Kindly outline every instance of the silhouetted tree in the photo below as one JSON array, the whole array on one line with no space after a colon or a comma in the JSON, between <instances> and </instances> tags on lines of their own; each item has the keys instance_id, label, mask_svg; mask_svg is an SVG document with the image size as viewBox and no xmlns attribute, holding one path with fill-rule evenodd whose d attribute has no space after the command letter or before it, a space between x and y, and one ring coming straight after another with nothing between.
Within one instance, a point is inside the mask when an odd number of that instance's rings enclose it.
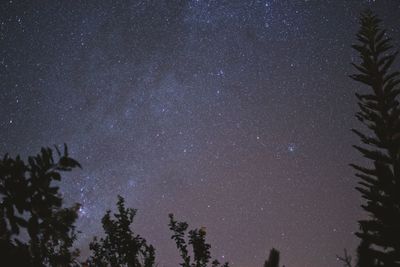
<instances>
[{"instance_id":1,"label":"silhouetted tree","mask_svg":"<svg viewBox=\"0 0 400 267\"><path fill-rule=\"evenodd\" d=\"M190 230L188 234L188 244L192 246L193 254L193 260L192 262L187 243L185 236L189 225L185 222L177 222L174 218L173 214L169 214L170 221L168 226L173 233L172 238L175 242L183 260L183 263L180 263L180 266L185 267L207 267L207 266L211 259L210 250L211 246L205 242L206 232L204 228L198 229ZM227 263L222 264L221 266L219 260L215 260L210 263L212 267L227 267L230 265Z\"/></svg>"},{"instance_id":2,"label":"silhouetted tree","mask_svg":"<svg viewBox=\"0 0 400 267\"><path fill-rule=\"evenodd\" d=\"M357 249L357 261L355 266L357 267L368 266L373 266L377 265L375 264L376 260L374 260L373 254L371 254L369 250L370 246L370 244L365 240L361 240L361 242ZM352 267L353 265L352 257L348 254L346 248L344 251L344 256L337 256L338 260L342 261L344 265L344 267Z\"/></svg>"},{"instance_id":3,"label":"silhouetted tree","mask_svg":"<svg viewBox=\"0 0 400 267\"><path fill-rule=\"evenodd\" d=\"M344 266L345 267L350 267L354 266L352 264L352 257L348 254L346 249L344 249L344 256L338 256L337 254L337 259L343 262Z\"/></svg>"},{"instance_id":4,"label":"silhouetted tree","mask_svg":"<svg viewBox=\"0 0 400 267\"><path fill-rule=\"evenodd\" d=\"M76 233L74 224L77 217L78 206L63 208L61 195L58 187L52 182L61 180L60 171L69 171L76 167L80 167L78 162L69 157L67 147L65 144L63 154L56 148L58 155L58 160L54 161L52 149L42 148L41 153L36 156L28 158L27 164L18 156L14 159L6 155L0 162L0 195L1 199L0 206L0 264L11 262L11 266L70 266L75 263L75 259L78 255L78 251L71 251L72 244L76 238Z\"/></svg>"},{"instance_id":5,"label":"silhouetted tree","mask_svg":"<svg viewBox=\"0 0 400 267\"><path fill-rule=\"evenodd\" d=\"M370 131L366 133L353 129L354 133L358 135L365 146L353 146L367 159L371 161L372 165L366 167L352 164L356 171L356 175L361 179L356 189L361 193L366 202L362 207L371 217L359 221L361 231L355 234L361 239L359 251L360 259L358 263L359 267L369 266L400 266L400 129L400 110L397 98L400 92L399 83L399 72L389 71L397 54L392 52L391 40L385 31L380 28L380 21L370 10L362 13L360 22L361 28L357 35L359 43L352 46L359 54L361 58L361 64L352 64L360 73L351 76L351 78L368 86L371 90L360 94L356 93L360 110L356 115L357 119L363 123Z\"/></svg>"},{"instance_id":6,"label":"silhouetted tree","mask_svg":"<svg viewBox=\"0 0 400 267\"><path fill-rule=\"evenodd\" d=\"M268 260L264 263L264 267L279 267L280 255L279 251L273 248L273 249L270 250L270 252Z\"/></svg>"},{"instance_id":7,"label":"silhouetted tree","mask_svg":"<svg viewBox=\"0 0 400 267\"><path fill-rule=\"evenodd\" d=\"M102 220L103 228L106 234L104 238L97 239L97 236L90 244L90 249L93 254L89 259L87 263L91 266L101 267L110 266L149 267L155 266L155 250L152 245L147 245L146 240L133 232L131 226L137 211L133 209L125 207L124 197L118 196L118 200L117 204L118 212L114 214L115 219L111 219L111 211L108 210Z\"/></svg>"},{"instance_id":8,"label":"silhouetted tree","mask_svg":"<svg viewBox=\"0 0 400 267\"><path fill-rule=\"evenodd\" d=\"M375 261L373 256L370 252L370 244L365 240L361 240L361 242L357 249L357 267L361 267L372 266L372 264Z\"/></svg>"}]
</instances>

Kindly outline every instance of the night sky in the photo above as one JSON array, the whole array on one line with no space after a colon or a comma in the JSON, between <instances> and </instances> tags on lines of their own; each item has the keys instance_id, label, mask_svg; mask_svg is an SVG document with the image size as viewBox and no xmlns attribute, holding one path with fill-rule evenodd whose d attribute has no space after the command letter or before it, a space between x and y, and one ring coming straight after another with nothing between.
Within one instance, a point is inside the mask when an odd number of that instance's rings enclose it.
<instances>
[{"instance_id":1,"label":"night sky","mask_svg":"<svg viewBox=\"0 0 400 267\"><path fill-rule=\"evenodd\" d=\"M363 216L360 197L354 187L357 181L348 163L360 161L360 156L351 146L359 141L349 130L359 125L354 116L357 107L354 92L361 87L347 77L353 72L350 62L357 62L357 56L350 48L358 28L358 15L365 7L371 7L383 20L396 46L400 48L400 1L335 1L234 0L84 1L10 1L0 0L0 153L25 156L36 154L42 146L67 143L73 157L82 164L83 169L66 174L62 183L62 191L68 205L76 201L82 204L78 226L82 233L76 245L87 257L89 240L102 233L100 219L107 209L115 207L118 193L126 198L127 205L138 209L135 230L157 248L157 260L161 267L174 267L178 265L179 255L168 229L168 213L174 213L177 219L187 221L192 228L205 226L214 257L221 261L230 261L234 267L253 267L262 265L272 247L280 249L283 265L295 267L341 266L334 255L342 254L344 247L353 252L358 242L353 233L358 229L357 220Z\"/></svg>"}]
</instances>

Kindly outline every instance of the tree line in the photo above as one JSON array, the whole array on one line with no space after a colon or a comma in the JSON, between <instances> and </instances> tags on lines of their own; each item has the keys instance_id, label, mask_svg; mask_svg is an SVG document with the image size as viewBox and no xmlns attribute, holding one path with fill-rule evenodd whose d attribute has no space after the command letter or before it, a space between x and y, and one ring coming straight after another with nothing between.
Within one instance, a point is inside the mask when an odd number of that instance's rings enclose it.
<instances>
[{"instance_id":1,"label":"tree line","mask_svg":"<svg viewBox=\"0 0 400 267\"><path fill-rule=\"evenodd\" d=\"M89 246L91 254L83 263L78 260L79 250L72 248L78 233L75 224L78 217L79 203L69 207L64 206L62 197L55 183L61 180L61 173L81 167L79 162L69 156L68 149L65 144L62 152L58 149L42 148L38 155L29 157L25 163L19 156L13 158L6 154L0 161L0 266L114 266L147 267L157 266L155 248L142 237L134 232L132 226L137 210L126 207L124 197L118 196L116 213L106 212L101 221L104 232L103 238L94 237ZM356 36L359 43L352 45L359 55L361 63L352 63L358 73L351 75L352 79L363 84L366 91L356 93L359 110L355 117L365 126L364 130L352 129L364 145L353 145L369 163L364 166L350 164L356 171L355 175L359 182L357 188L365 202L361 206L369 216L359 221L359 230L356 234L360 241L355 261L345 252L344 256L339 257L346 267L400 267L400 109L398 100L400 79L400 72L391 70L397 54L392 51L391 39L381 25L381 20L368 9L360 15L360 29ZM186 222L177 221L173 214L169 214L169 225L172 234L171 238L175 243L181 257L180 267L228 267L230 263L221 263L211 257L211 245L206 242L206 232L203 228L188 230L189 226ZM263 267L278 267L280 259L279 251L272 249Z\"/></svg>"},{"instance_id":2,"label":"tree line","mask_svg":"<svg viewBox=\"0 0 400 267\"><path fill-rule=\"evenodd\" d=\"M56 146L55 151L49 148L42 148L40 154L30 157L26 163L19 156L12 158L6 154L0 162L0 192L2 199L0 210L0 263L6 266L105 266L151 267L156 266L155 248L142 237L134 232L132 226L137 210L125 206L124 197L118 196L116 213L112 214L110 210L106 211L101 221L105 235L101 238L95 237L89 245L91 253L87 260L82 262L78 261L79 251L73 248L73 243L77 239L76 222L80 205L76 204L71 207L64 207L62 198L58 187L53 183L61 180L61 172L68 171L81 166L77 161L69 156L67 146L65 145L62 153ZM211 267L229 267L228 263L221 264L217 259L212 260L210 250L211 246L206 241L206 232L203 228L188 230L189 225L185 222L180 222L175 219L173 214L169 214L169 229L173 232L171 237L175 242L182 259L180 266L185 267ZM279 266L270 264L279 262L279 253L273 249L268 266ZM56 160L53 152L57 154Z\"/></svg>"}]
</instances>

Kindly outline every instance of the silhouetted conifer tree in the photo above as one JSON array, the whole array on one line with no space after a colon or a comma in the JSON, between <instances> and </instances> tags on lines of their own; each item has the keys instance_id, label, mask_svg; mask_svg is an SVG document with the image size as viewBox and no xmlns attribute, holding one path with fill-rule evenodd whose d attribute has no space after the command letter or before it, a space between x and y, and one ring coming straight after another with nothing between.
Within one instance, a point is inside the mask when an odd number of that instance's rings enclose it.
<instances>
[{"instance_id":1,"label":"silhouetted conifer tree","mask_svg":"<svg viewBox=\"0 0 400 267\"><path fill-rule=\"evenodd\" d=\"M355 234L362 240L359 250L360 259L358 263L360 267L369 266L400 266L400 150L400 108L397 98L400 92L399 83L399 72L389 71L397 54L392 52L391 40L385 31L380 28L380 20L369 11L362 13L360 22L361 28L357 35L359 43L352 46L359 54L361 58L361 64L352 64L360 72L350 77L368 86L371 90L360 94L356 93L360 110L356 115L357 119L371 130L367 133L352 129L366 146L353 146L367 159L371 161L371 166L365 167L353 164L352 165L357 171L356 175L361 179L357 188L366 202L362 207L370 216L366 219L359 221L361 231Z\"/></svg>"},{"instance_id":2,"label":"silhouetted conifer tree","mask_svg":"<svg viewBox=\"0 0 400 267\"><path fill-rule=\"evenodd\" d=\"M279 267L280 255L279 251L273 248L273 249L270 250L270 252L268 260L264 263L264 267Z\"/></svg>"},{"instance_id":3,"label":"silhouetted conifer tree","mask_svg":"<svg viewBox=\"0 0 400 267\"><path fill-rule=\"evenodd\" d=\"M173 214L169 214L170 221L168 226L173 233L172 238L175 242L183 260L180 266L185 267L207 267L207 266L211 259L210 250L211 246L205 242L206 232L204 228L198 229L190 230L188 234L188 244L192 246L193 253L193 260L192 260L189 252L187 243L185 237L188 226L187 222L177 222L174 218ZM229 267L228 262L221 265L217 259L211 262L211 267Z\"/></svg>"},{"instance_id":4,"label":"silhouetted conifer tree","mask_svg":"<svg viewBox=\"0 0 400 267\"><path fill-rule=\"evenodd\" d=\"M124 199L119 195L117 204L118 212L114 214L115 219L111 219L111 212L109 209L102 219L103 228L106 234L104 238L97 239L97 236L90 244L90 249L93 255L89 258L88 262L89 266L104 267L109 266L150 267L155 266L155 250L152 245L147 245L146 240L133 232L131 226L137 211L134 209L126 208Z\"/></svg>"},{"instance_id":5,"label":"silhouetted conifer tree","mask_svg":"<svg viewBox=\"0 0 400 267\"><path fill-rule=\"evenodd\" d=\"M27 164L18 156L14 159L6 155L0 162L0 195L1 199L0 206L0 265L5 266L71 266L75 264L75 259L78 255L78 251L71 251L72 244L76 238L76 233L74 224L77 217L78 205L71 208L63 208L61 195L58 187L52 182L61 180L60 171L69 171L76 167L80 167L78 162L69 157L67 148L65 145L63 154L56 148L58 155L58 161L54 161L52 149L42 148L41 153L36 156L28 158Z\"/></svg>"},{"instance_id":6,"label":"silhouetted conifer tree","mask_svg":"<svg viewBox=\"0 0 400 267\"><path fill-rule=\"evenodd\" d=\"M357 267L366 267L375 266L371 264L373 264L375 260L374 259L373 254L370 253L370 244L365 240L361 240L361 242L357 249Z\"/></svg>"}]
</instances>

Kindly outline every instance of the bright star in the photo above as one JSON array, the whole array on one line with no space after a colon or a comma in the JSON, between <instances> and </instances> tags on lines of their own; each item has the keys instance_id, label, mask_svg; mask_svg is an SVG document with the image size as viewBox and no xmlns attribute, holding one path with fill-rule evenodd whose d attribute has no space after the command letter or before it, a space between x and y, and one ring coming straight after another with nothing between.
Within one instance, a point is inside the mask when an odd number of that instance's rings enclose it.
<instances>
[{"instance_id":1,"label":"bright star","mask_svg":"<svg viewBox=\"0 0 400 267\"><path fill-rule=\"evenodd\" d=\"M290 152L294 152L295 150L295 144L289 144L288 147L288 151Z\"/></svg>"}]
</instances>

